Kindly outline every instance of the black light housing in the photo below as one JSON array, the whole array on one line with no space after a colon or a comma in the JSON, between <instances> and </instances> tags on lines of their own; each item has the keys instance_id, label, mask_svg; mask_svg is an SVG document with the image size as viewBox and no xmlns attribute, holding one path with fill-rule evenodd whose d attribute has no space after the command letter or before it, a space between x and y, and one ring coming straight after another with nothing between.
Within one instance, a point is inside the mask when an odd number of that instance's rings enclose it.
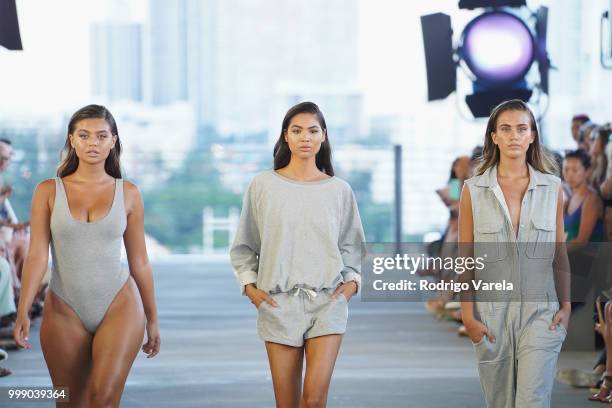
<instances>
[{"instance_id":1,"label":"black light housing","mask_svg":"<svg viewBox=\"0 0 612 408\"><path fill-rule=\"evenodd\" d=\"M20 34L15 0L0 0L0 45L10 50L23 50Z\"/></svg>"},{"instance_id":2,"label":"black light housing","mask_svg":"<svg viewBox=\"0 0 612 408\"><path fill-rule=\"evenodd\" d=\"M421 16L426 61L429 101L443 99L456 90L456 70L459 65L465 67L473 84L473 93L464 98L474 117L487 117L493 107L505 100L518 98L528 102L534 93L525 79L534 62L538 63L540 79L539 86L542 93L548 94L548 74L550 67L546 46L546 36L548 9L542 6L535 15L535 24L533 28L523 19L507 9L489 6L521 7L525 6L525 1L507 1L460 1L459 7L469 9L487 6L487 11L470 21L462 31L458 44L454 48L452 42L452 29L449 16L442 13Z\"/></svg>"},{"instance_id":3,"label":"black light housing","mask_svg":"<svg viewBox=\"0 0 612 408\"><path fill-rule=\"evenodd\" d=\"M526 0L460 0L458 8L463 9L467 9L472 10L476 8L491 7L501 7L505 6L510 7L519 7L526 6Z\"/></svg>"}]
</instances>

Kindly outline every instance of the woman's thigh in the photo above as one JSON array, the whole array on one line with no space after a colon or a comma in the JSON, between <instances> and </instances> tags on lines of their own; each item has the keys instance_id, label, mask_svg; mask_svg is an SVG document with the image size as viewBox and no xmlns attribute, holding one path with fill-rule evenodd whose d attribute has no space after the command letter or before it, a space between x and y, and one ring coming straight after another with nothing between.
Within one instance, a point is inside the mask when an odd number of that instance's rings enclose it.
<instances>
[{"instance_id":1,"label":"woman's thigh","mask_svg":"<svg viewBox=\"0 0 612 408\"><path fill-rule=\"evenodd\" d=\"M141 299L134 280L130 277L118 293L108 309L104 318L96 330L92 344L92 366L90 378L90 392L98 395L100 399L109 399L119 401L126 380L133 363L142 345L145 326L145 317Z\"/></svg>"},{"instance_id":2,"label":"woman's thigh","mask_svg":"<svg viewBox=\"0 0 612 408\"><path fill-rule=\"evenodd\" d=\"M319 399L326 401L329 388L338 353L342 342L343 335L337 334L328 335L311 338L306 340L305 348L306 360L306 369L304 383L304 396L306 399L310 398Z\"/></svg>"},{"instance_id":3,"label":"woman's thigh","mask_svg":"<svg viewBox=\"0 0 612 408\"><path fill-rule=\"evenodd\" d=\"M43 312L43 318L40 330L40 340L43 353L54 387L67 387L70 399L70 406L82 406L91 367L91 353L92 335L85 329L75 311L65 302L51 291L49 291Z\"/></svg>"},{"instance_id":4,"label":"woman's thigh","mask_svg":"<svg viewBox=\"0 0 612 408\"><path fill-rule=\"evenodd\" d=\"M304 348L269 342L265 342L272 376L274 391L276 402L276 406L280 408L287 407L297 407L301 398L302 380L302 372L304 353Z\"/></svg>"}]
</instances>

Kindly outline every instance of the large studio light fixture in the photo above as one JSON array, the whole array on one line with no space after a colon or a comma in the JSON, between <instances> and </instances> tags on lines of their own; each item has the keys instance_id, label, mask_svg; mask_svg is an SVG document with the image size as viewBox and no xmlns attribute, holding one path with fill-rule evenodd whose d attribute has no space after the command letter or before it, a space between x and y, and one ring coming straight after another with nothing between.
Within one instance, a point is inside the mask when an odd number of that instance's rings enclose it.
<instances>
[{"instance_id":1,"label":"large studio light fixture","mask_svg":"<svg viewBox=\"0 0 612 408\"><path fill-rule=\"evenodd\" d=\"M451 23L448 15L441 13L421 16L426 59L428 86L428 101L437 100L445 98L457 89L456 80L457 67L464 68L473 85L473 93L464 98L474 117L487 117L494 106L505 100L516 98L529 101L533 94L533 87L528 84L526 77L533 64L537 63L539 67L540 81L537 85L543 93L548 94L548 71L550 67L546 49L546 34L547 8L542 7L533 15L535 22L533 29L517 14L510 12L511 7L525 7L525 1L515 0L504 1L460 1L459 7L472 9L487 6L486 11L469 22L463 30L457 44L453 44Z\"/></svg>"},{"instance_id":2,"label":"large studio light fixture","mask_svg":"<svg viewBox=\"0 0 612 408\"><path fill-rule=\"evenodd\" d=\"M18 22L15 0L0 0L0 46L4 47L10 50L23 50L22 45Z\"/></svg>"},{"instance_id":3,"label":"large studio light fixture","mask_svg":"<svg viewBox=\"0 0 612 408\"><path fill-rule=\"evenodd\" d=\"M523 21L511 14L503 12L489 12L481 15L470 22L463 31L461 43L459 50L460 54L470 69L478 79L492 84L505 83L512 83L523 78L531 66L534 56L534 41L528 28Z\"/></svg>"}]
</instances>

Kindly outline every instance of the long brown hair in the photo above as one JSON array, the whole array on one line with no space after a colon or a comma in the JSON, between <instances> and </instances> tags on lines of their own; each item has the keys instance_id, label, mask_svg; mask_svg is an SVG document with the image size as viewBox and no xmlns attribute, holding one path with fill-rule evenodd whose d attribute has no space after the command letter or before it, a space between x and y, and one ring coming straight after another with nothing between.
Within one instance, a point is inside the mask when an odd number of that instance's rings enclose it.
<instances>
[{"instance_id":1,"label":"long brown hair","mask_svg":"<svg viewBox=\"0 0 612 408\"><path fill-rule=\"evenodd\" d=\"M492 133L496 131L497 123L499 116L506 111L521 111L525 112L529 115L531 131L535 133L534 140L530 145L526 154L527 163L541 172L551 174L558 174L558 166L550 154L545 151L540 141L540 137L535 118L532 111L524 101L517 99L513 99L501 103L493 109L487 124L484 144L481 161L475 175L481 175L489 168L497 165L500 160L500 154L499 147L493 142Z\"/></svg>"},{"instance_id":2,"label":"long brown hair","mask_svg":"<svg viewBox=\"0 0 612 408\"><path fill-rule=\"evenodd\" d=\"M115 120L110 112L105 106L90 104L76 111L72 116L69 122L66 141L60 157L61 160L57 170L57 177L65 177L75 172L78 167L79 161L75 151L70 142L70 136L75 130L76 124L81 120L94 118L99 119L104 119L108 124L111 130L111 134L117 138L114 146L105 161L105 172L115 178L122 178L122 175L120 163L121 145Z\"/></svg>"},{"instance_id":3,"label":"long brown hair","mask_svg":"<svg viewBox=\"0 0 612 408\"><path fill-rule=\"evenodd\" d=\"M310 113L316 116L322 129L325 133L325 139L322 143L320 149L317 153L315 159L317 168L330 176L334 176L334 171L331 159L332 153L324 117L318 106L312 102L302 102L290 108L283 119L281 131L279 138L275 144L273 153L274 161L274 169L277 170L288 165L291 157L291 152L288 144L285 140L284 135L288 128L292 118L301 113Z\"/></svg>"}]
</instances>

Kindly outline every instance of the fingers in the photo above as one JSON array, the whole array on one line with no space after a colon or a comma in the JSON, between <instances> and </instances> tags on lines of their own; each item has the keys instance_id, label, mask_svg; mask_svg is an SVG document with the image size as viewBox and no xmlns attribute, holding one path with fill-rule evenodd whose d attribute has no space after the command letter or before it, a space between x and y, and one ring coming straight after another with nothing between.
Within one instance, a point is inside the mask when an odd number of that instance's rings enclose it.
<instances>
[{"instance_id":1,"label":"fingers","mask_svg":"<svg viewBox=\"0 0 612 408\"><path fill-rule=\"evenodd\" d=\"M558 311L555 315L549 328L551 330L556 330L558 325L561 323L562 317L560 313Z\"/></svg>"},{"instance_id":2,"label":"fingers","mask_svg":"<svg viewBox=\"0 0 612 408\"><path fill-rule=\"evenodd\" d=\"M339 285L334 291L331 296L331 298L335 299L342 291L342 285Z\"/></svg>"},{"instance_id":3,"label":"fingers","mask_svg":"<svg viewBox=\"0 0 612 408\"><path fill-rule=\"evenodd\" d=\"M142 350L147 354L147 358L151 358L156 356L159 353L161 340L160 342L160 336L156 336L148 339L147 343L142 346Z\"/></svg>"},{"instance_id":4,"label":"fingers","mask_svg":"<svg viewBox=\"0 0 612 408\"><path fill-rule=\"evenodd\" d=\"M158 337L156 337L153 342L153 344L151 350L151 351L147 357L148 358L152 358L156 356L159 352L160 348L160 338Z\"/></svg>"},{"instance_id":5,"label":"fingers","mask_svg":"<svg viewBox=\"0 0 612 408\"><path fill-rule=\"evenodd\" d=\"M21 328L22 343L23 343L25 348L29 349L31 348L31 344L29 342L29 325L25 325Z\"/></svg>"},{"instance_id":6,"label":"fingers","mask_svg":"<svg viewBox=\"0 0 612 408\"><path fill-rule=\"evenodd\" d=\"M496 339L494 335L490 332L489 328L485 326L485 329L484 333L487 337L488 339L491 343L495 343Z\"/></svg>"},{"instance_id":7,"label":"fingers","mask_svg":"<svg viewBox=\"0 0 612 408\"><path fill-rule=\"evenodd\" d=\"M279 306L278 305L276 301L269 295L266 295L266 297L264 299L267 303L275 307Z\"/></svg>"},{"instance_id":8,"label":"fingers","mask_svg":"<svg viewBox=\"0 0 612 408\"><path fill-rule=\"evenodd\" d=\"M32 347L31 346L28 340L29 330L29 329L22 325L17 325L14 330L13 335L14 338L17 344L21 347L25 349L29 349Z\"/></svg>"}]
</instances>

